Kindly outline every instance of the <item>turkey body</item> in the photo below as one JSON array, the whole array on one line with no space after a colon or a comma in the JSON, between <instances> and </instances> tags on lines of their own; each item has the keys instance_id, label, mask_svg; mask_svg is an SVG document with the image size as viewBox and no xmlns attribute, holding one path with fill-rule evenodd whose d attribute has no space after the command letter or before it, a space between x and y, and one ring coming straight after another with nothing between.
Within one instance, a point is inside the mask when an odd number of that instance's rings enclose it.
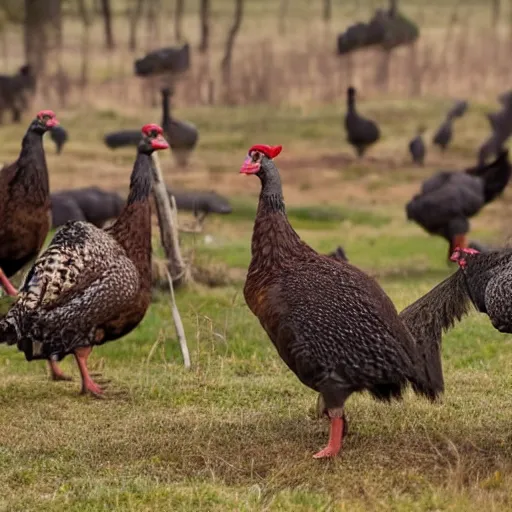
<instances>
[{"instance_id":1,"label":"turkey body","mask_svg":"<svg viewBox=\"0 0 512 512\"><path fill-rule=\"evenodd\" d=\"M321 394L325 405L325 411L331 420L331 437L328 447L318 453L315 457L330 457L339 452L343 430L343 410L346 399L354 392L367 390L375 397L384 401L399 397L410 382L416 391L433 399L442 389L442 382L430 382L427 370L417 356L414 338L401 321L392 302L375 280L349 263L319 254L301 240L288 221L285 210L279 173L272 160L263 152L276 153L276 149L253 145L241 172L258 175L262 183L251 248L252 256L244 288L244 297L249 308L258 319L285 363L297 376L302 383Z\"/></svg>"},{"instance_id":2,"label":"turkey body","mask_svg":"<svg viewBox=\"0 0 512 512\"><path fill-rule=\"evenodd\" d=\"M424 182L419 193L406 205L406 215L409 220L413 220L430 233L444 237L449 243L449 256L457 246L467 247L466 235L469 231L469 218L475 215L488 203L494 200L504 190L510 178L511 168L508 159L508 153L505 151L493 162L485 166L480 166L460 172L441 171Z\"/></svg>"},{"instance_id":3,"label":"turkey body","mask_svg":"<svg viewBox=\"0 0 512 512\"><path fill-rule=\"evenodd\" d=\"M355 102L356 94L355 88L349 87L347 91L347 111L344 123L347 134L347 140L356 150L359 157L362 157L368 148L370 146L377 142L380 137L380 131L376 123L359 115L357 111Z\"/></svg>"},{"instance_id":4,"label":"turkey body","mask_svg":"<svg viewBox=\"0 0 512 512\"><path fill-rule=\"evenodd\" d=\"M16 344L27 360L42 359L59 360L69 354L74 354L82 376L82 392L100 396L103 390L90 378L86 363L93 346L122 337L138 325L144 316L151 300L151 212L149 200L151 189L151 153L156 149L167 149L168 145L161 136L162 130L155 125L145 125L131 177L130 192L127 203L117 221L105 231L89 223L78 221L69 222L57 232L48 248L38 259L29 272L15 304L0 323L0 339L9 344Z\"/></svg>"}]
</instances>

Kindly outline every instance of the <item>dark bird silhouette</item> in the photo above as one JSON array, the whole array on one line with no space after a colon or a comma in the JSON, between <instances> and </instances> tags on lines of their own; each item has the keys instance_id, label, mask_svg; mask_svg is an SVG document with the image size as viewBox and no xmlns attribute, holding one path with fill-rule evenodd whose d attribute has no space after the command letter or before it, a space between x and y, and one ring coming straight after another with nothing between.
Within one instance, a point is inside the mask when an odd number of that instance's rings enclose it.
<instances>
[{"instance_id":1,"label":"dark bird silhouette","mask_svg":"<svg viewBox=\"0 0 512 512\"><path fill-rule=\"evenodd\" d=\"M358 114L356 108L356 89L350 86L347 90L347 112L345 116L345 127L347 134L347 140L356 150L358 157L362 158L368 147L377 142L380 137L380 132L377 124L373 121L363 117Z\"/></svg>"},{"instance_id":2,"label":"dark bird silhouette","mask_svg":"<svg viewBox=\"0 0 512 512\"><path fill-rule=\"evenodd\" d=\"M52 140L55 144L57 154L60 154L64 145L68 140L68 133L63 127L59 125L60 126L54 126L50 131L50 136Z\"/></svg>"},{"instance_id":3,"label":"dark bird silhouette","mask_svg":"<svg viewBox=\"0 0 512 512\"><path fill-rule=\"evenodd\" d=\"M161 90L162 100L162 127L169 141L172 152L178 164L183 167L187 165L188 159L190 154L196 146L198 139L198 130L191 124L183 121L179 121L171 117L170 108L170 101L171 91L168 87Z\"/></svg>"},{"instance_id":4,"label":"dark bird silhouette","mask_svg":"<svg viewBox=\"0 0 512 512\"><path fill-rule=\"evenodd\" d=\"M51 205L52 227L55 228L62 226L70 221L86 221L84 214L74 199L64 194L58 193L53 193L51 196Z\"/></svg>"},{"instance_id":5,"label":"dark bird silhouette","mask_svg":"<svg viewBox=\"0 0 512 512\"><path fill-rule=\"evenodd\" d=\"M328 256L335 260L340 261L348 262L349 261L343 248L344 247L338 246L334 251L326 255Z\"/></svg>"},{"instance_id":6,"label":"dark bird silhouette","mask_svg":"<svg viewBox=\"0 0 512 512\"><path fill-rule=\"evenodd\" d=\"M130 332L141 322L150 303L151 293L151 212L149 198L152 187L151 152L169 148L158 125L150 124L142 128L143 137L138 147L138 152L131 176L129 197L123 212L112 226L104 231L87 222L69 222L57 232L46 251L40 256L28 274L17 301L0 323L0 341L15 344L28 360L43 359L59 360L69 354L74 354L82 379L82 392L101 396L104 390L92 380L87 368L87 360L94 346L120 338Z\"/></svg>"},{"instance_id":7,"label":"dark bird silhouette","mask_svg":"<svg viewBox=\"0 0 512 512\"><path fill-rule=\"evenodd\" d=\"M132 146L136 147L140 141L141 137L141 133L140 130L123 130L109 133L104 136L104 141L107 146L112 149L116 149L121 147Z\"/></svg>"},{"instance_id":8,"label":"dark bird silhouette","mask_svg":"<svg viewBox=\"0 0 512 512\"><path fill-rule=\"evenodd\" d=\"M344 403L352 393L367 390L377 399L388 400L400 397L410 382L415 391L434 399L442 389L439 384L428 379L426 369L417 358L415 340L400 320L392 302L375 280L349 263L319 254L301 240L287 220L279 172L273 160L281 151L281 146L256 145L251 147L240 173L259 176L261 189L251 245L252 256L244 289L244 297L250 309L259 320L284 362L297 376L302 383L321 394L331 423L329 443L326 448L316 454L314 458L333 457L340 451L345 422L344 415Z\"/></svg>"},{"instance_id":9,"label":"dark bird silhouette","mask_svg":"<svg viewBox=\"0 0 512 512\"><path fill-rule=\"evenodd\" d=\"M495 161L487 165L474 167L461 172L440 171L423 183L421 190L406 206L407 220L413 220L430 233L444 237L449 243L449 258L457 246L464 248L468 247L467 233L469 232L469 218L477 214L484 206L498 197L503 191L509 181L511 173L511 168L508 158L508 152L504 150Z\"/></svg>"},{"instance_id":10,"label":"dark bird silhouette","mask_svg":"<svg viewBox=\"0 0 512 512\"><path fill-rule=\"evenodd\" d=\"M439 146L444 152L449 144L450 144L453 137L453 123L455 119L463 116L467 110L468 106L468 102L464 100L458 100L448 112L444 121L434 135L433 140L433 144Z\"/></svg>"},{"instance_id":11,"label":"dark bird silhouette","mask_svg":"<svg viewBox=\"0 0 512 512\"><path fill-rule=\"evenodd\" d=\"M412 139L409 143L409 150L411 154L414 163L415 163L423 167L426 150L422 135L424 134L425 128L424 126L420 126L418 130L417 136Z\"/></svg>"},{"instance_id":12,"label":"dark bird silhouette","mask_svg":"<svg viewBox=\"0 0 512 512\"><path fill-rule=\"evenodd\" d=\"M447 118L441 125L435 134L433 138L433 144L439 146L443 152L447 147L450 143L452 139L453 133L452 119Z\"/></svg>"},{"instance_id":13,"label":"dark bird silhouette","mask_svg":"<svg viewBox=\"0 0 512 512\"><path fill-rule=\"evenodd\" d=\"M65 190L60 191L52 195L52 205L58 205L65 199L65 204L70 205L70 201L74 202L82 214L84 220L98 227L103 227L107 221L118 217L121 213L126 203L125 199L115 192L107 191L95 186ZM70 220L79 220L71 218ZM56 225L54 220L54 227Z\"/></svg>"},{"instance_id":14,"label":"dark bird silhouette","mask_svg":"<svg viewBox=\"0 0 512 512\"><path fill-rule=\"evenodd\" d=\"M219 214L228 214L232 213L232 208L228 199L212 191L179 190L166 187L169 197L173 196L178 210L192 211L194 215L199 223L203 222L207 215L212 213Z\"/></svg>"}]
</instances>

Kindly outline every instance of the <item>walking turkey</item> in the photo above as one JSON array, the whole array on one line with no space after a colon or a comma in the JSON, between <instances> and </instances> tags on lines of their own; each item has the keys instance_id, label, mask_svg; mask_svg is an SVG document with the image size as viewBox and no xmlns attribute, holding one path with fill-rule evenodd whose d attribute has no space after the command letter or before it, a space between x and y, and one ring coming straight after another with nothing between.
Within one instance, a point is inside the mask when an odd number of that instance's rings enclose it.
<instances>
[{"instance_id":1,"label":"walking turkey","mask_svg":"<svg viewBox=\"0 0 512 512\"><path fill-rule=\"evenodd\" d=\"M129 197L123 212L112 226L105 231L85 222L70 222L58 231L47 249L36 262L28 274L17 301L0 323L0 341L15 344L28 360L45 359L59 360L69 354L74 354L82 379L82 392L100 397L103 393L102 388L92 380L87 368L87 360L94 346L122 337L134 329L142 320L150 303L151 291L151 213L149 199L152 187L152 171L151 152L169 147L162 135L162 128L151 123L142 128L142 137L131 176Z\"/></svg>"},{"instance_id":2,"label":"walking turkey","mask_svg":"<svg viewBox=\"0 0 512 512\"><path fill-rule=\"evenodd\" d=\"M458 100L447 114L445 119L433 137L433 144L439 146L443 152L444 152L451 141L453 137L453 123L456 118L460 118L466 113L468 106L468 102L464 100Z\"/></svg>"},{"instance_id":3,"label":"walking turkey","mask_svg":"<svg viewBox=\"0 0 512 512\"><path fill-rule=\"evenodd\" d=\"M425 131L425 127L419 126L417 136L412 139L409 143L408 147L414 163L418 165L423 166L426 152L426 148L422 136Z\"/></svg>"},{"instance_id":4,"label":"walking turkey","mask_svg":"<svg viewBox=\"0 0 512 512\"><path fill-rule=\"evenodd\" d=\"M350 86L347 90L347 112L345 116L345 128L347 132L347 140L356 150L358 157L361 158L369 147L380 139L380 131L377 125L374 121L363 117L358 114L356 108L356 89Z\"/></svg>"},{"instance_id":5,"label":"walking turkey","mask_svg":"<svg viewBox=\"0 0 512 512\"><path fill-rule=\"evenodd\" d=\"M239 172L258 176L261 182L261 189L251 245L252 256L244 288L244 297L249 308L258 319L285 363L297 376L302 383L321 394L325 404L325 412L331 421L329 442L326 448L316 454L314 458L333 457L340 451L345 424L344 411L345 402L352 393L367 390L376 398L382 400L399 399L409 382L415 390L433 400L441 390L439 383L428 380L426 368L417 360L415 340L400 320L392 302L375 280L347 262L337 261L326 255L320 255L300 239L287 220L279 172L273 160L281 151L281 146L256 145L251 147Z\"/></svg>"},{"instance_id":6,"label":"walking turkey","mask_svg":"<svg viewBox=\"0 0 512 512\"><path fill-rule=\"evenodd\" d=\"M469 231L469 218L475 215L487 204L491 202L501 194L510 180L511 168L508 156L508 151L503 151L496 160L489 164L468 169L463 172L440 171L423 183L420 194L415 195L411 201L406 205L407 220L413 220L431 234L442 236L449 242L449 259L456 246L464 248L470 246L466 236Z\"/></svg>"}]
</instances>

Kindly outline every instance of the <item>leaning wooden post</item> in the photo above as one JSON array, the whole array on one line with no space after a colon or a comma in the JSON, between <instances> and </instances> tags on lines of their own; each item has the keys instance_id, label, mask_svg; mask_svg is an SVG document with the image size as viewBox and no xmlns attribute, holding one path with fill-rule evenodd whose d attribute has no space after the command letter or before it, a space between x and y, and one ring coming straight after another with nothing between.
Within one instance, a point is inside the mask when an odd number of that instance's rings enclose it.
<instances>
[{"instance_id":1,"label":"leaning wooden post","mask_svg":"<svg viewBox=\"0 0 512 512\"><path fill-rule=\"evenodd\" d=\"M168 262L168 267L174 287L179 286L184 284L191 280L190 268L186 264L183 259L179 245L178 227L174 220L170 203L165 184L163 179L158 156L155 151L152 155L153 166L153 194L155 201L158 219L162 245Z\"/></svg>"}]
</instances>

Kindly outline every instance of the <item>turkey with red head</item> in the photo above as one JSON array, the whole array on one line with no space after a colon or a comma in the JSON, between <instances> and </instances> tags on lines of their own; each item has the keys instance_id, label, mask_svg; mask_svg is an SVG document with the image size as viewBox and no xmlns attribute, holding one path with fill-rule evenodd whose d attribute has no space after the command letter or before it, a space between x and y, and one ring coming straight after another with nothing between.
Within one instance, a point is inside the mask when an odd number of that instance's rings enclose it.
<instances>
[{"instance_id":1,"label":"turkey with red head","mask_svg":"<svg viewBox=\"0 0 512 512\"><path fill-rule=\"evenodd\" d=\"M302 383L321 394L325 405L325 412L331 421L330 438L327 447L316 454L316 458L335 456L340 451L345 424L344 411L345 402L352 393L367 390L376 398L382 400L399 399L409 382L415 391L433 399L442 391L442 383L431 381L427 370L417 356L415 340L400 320L392 302L375 280L348 262L336 261L328 256L319 254L300 239L287 220L279 172L273 160L281 151L281 146L256 145L251 147L240 172L244 174L255 175L261 180L261 189L251 245L252 256L244 289L244 297L250 309L259 320L284 362L297 376Z\"/></svg>"},{"instance_id":2,"label":"turkey with red head","mask_svg":"<svg viewBox=\"0 0 512 512\"><path fill-rule=\"evenodd\" d=\"M49 187L49 179L43 143L43 135L60 124L52 110L41 110L30 124L22 142L21 150L17 160L0 171L0 283L8 295L16 296L18 292L8 279L13 276L36 258L42 247L51 226L51 213ZM55 362L49 361L50 374L53 380L68 380Z\"/></svg>"},{"instance_id":3,"label":"turkey with red head","mask_svg":"<svg viewBox=\"0 0 512 512\"><path fill-rule=\"evenodd\" d=\"M149 199L152 187L152 152L170 147L162 136L162 130L158 125L150 124L143 127L137 155L131 176L129 197L126 205L115 223L105 231L84 221L70 221L58 231L47 249L36 262L28 274L17 301L0 324L0 340L18 346L28 360L47 358L58 361L69 354L74 354L82 379L82 392L102 396L103 389L92 380L87 368L87 360L94 346L122 337L134 329L142 320L150 303L151 289L151 213Z\"/></svg>"}]
</instances>

